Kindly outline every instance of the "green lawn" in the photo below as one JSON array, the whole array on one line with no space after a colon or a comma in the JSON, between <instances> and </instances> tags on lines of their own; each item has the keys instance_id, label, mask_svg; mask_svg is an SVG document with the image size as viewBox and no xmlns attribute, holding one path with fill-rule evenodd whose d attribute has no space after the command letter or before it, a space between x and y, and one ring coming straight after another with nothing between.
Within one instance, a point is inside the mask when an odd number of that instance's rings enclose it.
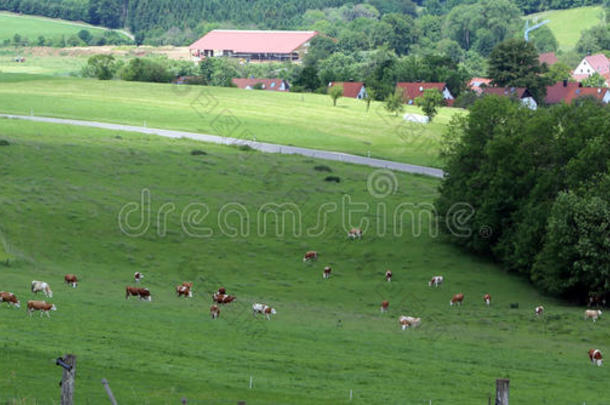
<instances>
[{"instance_id":1,"label":"green lawn","mask_svg":"<svg viewBox=\"0 0 610 405\"><path fill-rule=\"evenodd\" d=\"M281 144L331 150L436 167L440 166L438 154L440 138L452 116L464 111L459 109L442 108L432 124L427 125L406 122L388 113L382 103L373 103L368 113L364 101L342 98L334 108L330 96L309 94L249 91L232 88L223 88L83 79L51 79L26 75L0 74L0 112L49 116L101 121L198 132L245 138ZM422 114L419 108L407 105L406 112Z\"/></svg>"},{"instance_id":2,"label":"green lawn","mask_svg":"<svg viewBox=\"0 0 610 405\"><path fill-rule=\"evenodd\" d=\"M8 267L0 264L0 289L13 291L23 301L21 310L0 306L0 358L4 368L0 386L0 403L39 404L58 403L60 371L53 360L68 351L78 355L76 404L107 402L100 380L107 377L120 404L175 404L183 397L196 404L231 403L246 399L248 404L347 404L350 390L358 404L486 404L497 377L511 378L511 404L608 404L610 368L591 366L585 353L593 346L609 353L610 327L606 318L595 324L582 320L582 310L539 295L523 279L503 273L494 264L467 255L435 237L424 214L421 227L416 220L435 196L438 180L396 173L396 192L373 196L366 191L371 169L292 156L271 155L191 141L0 119L0 137L12 143L0 149L0 230L18 258ZM305 229L326 223L319 236L278 235L270 226L266 233L254 218L268 202L294 202L303 213ZM34 297L28 288L32 279L48 281L55 293L51 300L59 309L48 319L26 316L25 301ZM340 208L347 195L352 204L363 203L346 226L367 218L369 223L362 241L347 241ZM133 271L142 271L154 298L151 303L123 299L125 285L132 284ZM219 321L209 319L210 293L223 284L239 300L223 308ZM135 214L120 221L122 207L140 200L142 189L150 191L151 201L141 223ZM254 301L272 304L278 312L270 322L252 318L250 307ZM408 232L399 237L389 214L403 202L415 215L401 217ZM421 328L401 332L396 319L399 314L422 316ZM173 286L185 280L195 281L193 299L176 299ZM65 273L76 273L82 281L76 290L61 284ZM147 86L153 94L141 100L141 109L167 91L164 87ZM308 266L300 258L309 249L319 250L321 260ZM449 298L458 291L466 294L464 307L450 309ZM319 164L327 164L341 183L323 181L329 173L313 170ZM447 279L441 288L428 288L427 280L438 273ZM86 82L96 92L100 82L57 81L67 90ZM49 81L32 82L43 95L57 91ZM338 210L316 220L319 206L336 203ZM223 89L215 92L222 101L236 98L236 91ZM546 309L545 319L534 319L533 307L542 303ZM382 299L390 299L390 313L381 316L378 307ZM333 266L332 278L323 281L321 274L324 265ZM484 307L481 296L489 291L494 299L492 307ZM305 96L305 110L316 108L315 98ZM394 271L392 284L382 280L385 269ZM120 224L131 224L131 237L121 231ZM262 106L272 95L256 95ZM234 209L218 221L222 207ZM208 216L191 215L208 207ZM102 103L88 105L94 115ZM190 155L193 149L203 150L207 155ZM141 97L141 85L131 85ZM519 309L509 309L509 303L519 303ZM253 375L254 389L247 389Z\"/></svg>"},{"instance_id":3,"label":"green lawn","mask_svg":"<svg viewBox=\"0 0 610 405\"><path fill-rule=\"evenodd\" d=\"M564 10L553 10L532 14L525 17L533 21L540 22L546 19L551 20L547 25L552 31L558 42L560 49L566 51L572 49L576 44L580 38L582 31L600 23L603 18L603 9L599 6L591 6L589 7L583 7Z\"/></svg>"},{"instance_id":4,"label":"green lawn","mask_svg":"<svg viewBox=\"0 0 610 405\"><path fill-rule=\"evenodd\" d=\"M0 14L0 43L6 39L12 40L15 34L19 34L23 37L27 37L31 41L35 41L41 35L47 38L54 38L63 35L67 37L77 34L80 30L85 29L89 30L92 35L98 35L109 29L103 27L99 27L88 24L28 15L20 15L2 11Z\"/></svg>"},{"instance_id":5,"label":"green lawn","mask_svg":"<svg viewBox=\"0 0 610 405\"><path fill-rule=\"evenodd\" d=\"M0 73L21 74L51 75L64 76L74 76L80 74L82 68L87 62L88 56L70 56L54 55L54 56L34 54L30 48L21 48L17 49L9 48L0 48ZM21 56L26 59L24 63L15 63L15 56Z\"/></svg>"}]
</instances>

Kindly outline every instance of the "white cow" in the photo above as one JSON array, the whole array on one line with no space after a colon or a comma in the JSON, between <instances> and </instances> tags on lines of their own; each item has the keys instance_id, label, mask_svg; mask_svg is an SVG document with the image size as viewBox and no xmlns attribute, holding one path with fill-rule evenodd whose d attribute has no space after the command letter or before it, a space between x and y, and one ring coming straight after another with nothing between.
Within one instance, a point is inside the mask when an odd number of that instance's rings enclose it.
<instances>
[{"instance_id":1,"label":"white cow","mask_svg":"<svg viewBox=\"0 0 610 405\"><path fill-rule=\"evenodd\" d=\"M444 280L443 276L435 276L429 281L428 285L431 286L439 287L443 282Z\"/></svg>"},{"instance_id":2,"label":"white cow","mask_svg":"<svg viewBox=\"0 0 610 405\"><path fill-rule=\"evenodd\" d=\"M259 313L264 315L268 321L269 319L270 321L270 315L272 314L276 314L276 310L275 309L264 304L256 303L252 306L253 311L253 315L255 316Z\"/></svg>"},{"instance_id":3,"label":"white cow","mask_svg":"<svg viewBox=\"0 0 610 405\"><path fill-rule=\"evenodd\" d=\"M49 297L53 297L53 293L48 284L48 283L41 281L34 280L31 284L31 290L33 293L37 293L41 291L44 292L45 296Z\"/></svg>"},{"instance_id":4,"label":"white cow","mask_svg":"<svg viewBox=\"0 0 610 405\"><path fill-rule=\"evenodd\" d=\"M421 318L417 318L408 316L401 315L399 318L399 323L401 326L402 330L404 330L409 327L415 327L419 326L421 322Z\"/></svg>"},{"instance_id":5,"label":"white cow","mask_svg":"<svg viewBox=\"0 0 610 405\"><path fill-rule=\"evenodd\" d=\"M602 314L602 311L600 310L585 310L584 317L585 321L587 319L592 319L594 323L595 323Z\"/></svg>"}]
</instances>

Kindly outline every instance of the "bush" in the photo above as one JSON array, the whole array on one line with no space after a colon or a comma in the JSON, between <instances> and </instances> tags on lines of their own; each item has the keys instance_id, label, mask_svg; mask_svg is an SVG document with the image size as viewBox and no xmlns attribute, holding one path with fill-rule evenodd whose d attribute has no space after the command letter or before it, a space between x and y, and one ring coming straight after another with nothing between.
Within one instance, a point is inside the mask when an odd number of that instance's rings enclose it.
<instances>
[{"instance_id":1,"label":"bush","mask_svg":"<svg viewBox=\"0 0 610 405\"><path fill-rule=\"evenodd\" d=\"M194 156L203 155L207 155L207 152L206 152L202 150L199 150L195 149L197 150L192 150L190 154Z\"/></svg>"},{"instance_id":2,"label":"bush","mask_svg":"<svg viewBox=\"0 0 610 405\"><path fill-rule=\"evenodd\" d=\"M128 81L135 81L152 82L167 83L172 81L173 77L165 65L155 60L143 58L136 58L129 61L130 62L121 69L120 74L121 79Z\"/></svg>"},{"instance_id":3,"label":"bush","mask_svg":"<svg viewBox=\"0 0 610 405\"><path fill-rule=\"evenodd\" d=\"M336 176L327 176L324 180L324 181L331 182L340 183L340 178Z\"/></svg>"},{"instance_id":4,"label":"bush","mask_svg":"<svg viewBox=\"0 0 610 405\"><path fill-rule=\"evenodd\" d=\"M9 141L2 139L0 139L0 146L8 146L10 145Z\"/></svg>"},{"instance_id":5,"label":"bush","mask_svg":"<svg viewBox=\"0 0 610 405\"><path fill-rule=\"evenodd\" d=\"M323 165L319 165L314 167L314 170L324 172L332 172L331 168L329 166Z\"/></svg>"},{"instance_id":6,"label":"bush","mask_svg":"<svg viewBox=\"0 0 610 405\"><path fill-rule=\"evenodd\" d=\"M453 107L460 108L468 109L469 108L477 101L479 97L475 92L469 91L468 92L464 92L457 97L454 102Z\"/></svg>"}]
</instances>

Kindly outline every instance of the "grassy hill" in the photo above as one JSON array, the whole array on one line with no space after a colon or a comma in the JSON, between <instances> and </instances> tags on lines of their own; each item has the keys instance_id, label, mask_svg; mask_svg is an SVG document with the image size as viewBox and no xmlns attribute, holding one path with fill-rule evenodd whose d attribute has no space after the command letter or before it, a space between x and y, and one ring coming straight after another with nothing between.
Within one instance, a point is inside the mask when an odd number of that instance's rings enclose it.
<instances>
[{"instance_id":1,"label":"grassy hill","mask_svg":"<svg viewBox=\"0 0 610 405\"><path fill-rule=\"evenodd\" d=\"M540 22L546 19L551 21L546 25L551 29L557 40L560 48L565 51L572 49L576 44L580 38L582 31L600 23L603 18L603 9L599 6L591 6L562 10L553 10L527 15L526 18L536 22Z\"/></svg>"},{"instance_id":2,"label":"grassy hill","mask_svg":"<svg viewBox=\"0 0 610 405\"><path fill-rule=\"evenodd\" d=\"M329 96L323 95L242 90L234 88L191 86L82 79L50 79L41 76L6 74L0 76L0 112L74 118L198 132L245 138L281 144L300 146L344 152L429 166L440 166L438 155L440 138L454 114L464 113L461 109L442 108L432 124L427 125L408 123L386 111L382 103L373 103L368 113L364 101L345 98L339 99L337 107L333 107ZM418 107L408 105L405 112L423 114Z\"/></svg>"},{"instance_id":3,"label":"grassy hill","mask_svg":"<svg viewBox=\"0 0 610 405\"><path fill-rule=\"evenodd\" d=\"M24 309L0 307L2 346L0 353L5 378L0 379L0 403L53 403L59 396L60 369L53 363L56 357L69 351L78 355L76 403L103 403L107 400L99 379L107 377L119 403L172 404L184 397L193 403L304 404L347 404L350 389L357 404L486 404L497 377L511 377L511 401L523 404L575 404L602 405L610 395L608 367L592 367L585 353L592 346L609 353L610 326L604 318L596 324L582 320L582 308L571 307L539 295L524 280L504 274L492 264L464 254L434 235L425 210L436 194L437 180L398 173L389 193L373 181L380 173L362 167L331 163L332 173L316 171L314 167L326 163L295 156L276 156L191 141L36 123L0 120L0 136L12 144L0 149L0 170L3 188L0 198L0 227L8 241L23 257L10 267L0 266L0 289L14 291L23 302L33 298L28 286L33 278L50 282L58 310L50 319L28 318ZM353 203L368 203L350 221L370 221L362 241L346 240L341 210L329 214L321 235L294 236L263 229L255 218L267 202L293 202L302 211L306 230L317 225L318 208L325 203L341 204L347 194ZM123 299L125 285L132 284L133 271L142 271L154 298L151 303ZM220 320L209 319L210 293L223 284L239 301L223 308ZM142 189L151 192L151 216L140 223L137 216L121 217L122 208L140 200ZM380 203L391 213L400 203L408 203L413 215L402 218L407 231L400 237L390 218L385 227ZM279 313L269 322L251 317L250 306L254 301L272 304ZM396 319L401 314L421 316L424 323L416 330L400 331ZM173 287L184 280L196 282L192 300L176 299ZM302 264L302 253L310 248L320 251L320 261L311 265ZM449 308L448 299L456 292L464 292L467 300L462 308ZM82 281L76 290L62 284L63 274L76 273ZM440 289L427 287L427 279L441 273L447 281ZM204 217L192 217L197 206L191 203L206 203L210 213ZM382 299L390 299L390 313L381 317L378 307ZM542 303L546 309L545 319L534 319L533 307ZM324 265L333 266L332 278L323 281L321 274ZM481 296L488 291L494 298L492 307L484 307ZM387 268L394 270L393 283L382 281ZM340 177L340 184L323 181L328 174ZM43 86L40 95L53 88L49 82L32 82ZM249 227L240 231L239 210ZM235 210L217 220L223 206ZM254 378L253 390L248 389L250 375ZM120 231L130 224L130 236ZM519 309L509 309L509 303L519 303ZM191 155L196 148L207 155Z\"/></svg>"},{"instance_id":4,"label":"grassy hill","mask_svg":"<svg viewBox=\"0 0 610 405\"><path fill-rule=\"evenodd\" d=\"M77 34L80 30L87 29L94 35L103 33L107 28L95 26L89 24L29 15L21 15L2 11L0 14L0 43L6 39L13 39L14 35L18 34L31 40L34 41L41 35L47 38L52 38L64 35L67 37Z\"/></svg>"}]
</instances>

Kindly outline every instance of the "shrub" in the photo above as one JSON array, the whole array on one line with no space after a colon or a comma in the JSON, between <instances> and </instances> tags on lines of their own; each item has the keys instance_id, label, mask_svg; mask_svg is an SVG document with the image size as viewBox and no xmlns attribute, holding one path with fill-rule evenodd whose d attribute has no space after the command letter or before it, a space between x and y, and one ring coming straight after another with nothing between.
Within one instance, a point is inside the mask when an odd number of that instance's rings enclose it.
<instances>
[{"instance_id":1,"label":"shrub","mask_svg":"<svg viewBox=\"0 0 610 405\"><path fill-rule=\"evenodd\" d=\"M323 180L329 182L333 182L340 183L340 178L336 176L328 176Z\"/></svg>"},{"instance_id":2,"label":"shrub","mask_svg":"<svg viewBox=\"0 0 610 405\"><path fill-rule=\"evenodd\" d=\"M319 165L314 167L314 170L324 172L332 172L331 168L329 166L323 165Z\"/></svg>"},{"instance_id":3,"label":"shrub","mask_svg":"<svg viewBox=\"0 0 610 405\"><path fill-rule=\"evenodd\" d=\"M10 145L9 141L2 139L0 139L0 146L8 146Z\"/></svg>"},{"instance_id":4,"label":"shrub","mask_svg":"<svg viewBox=\"0 0 610 405\"><path fill-rule=\"evenodd\" d=\"M207 152L206 152L202 150L198 150L196 149L191 151L191 155L195 156L202 155L207 155Z\"/></svg>"}]
</instances>

